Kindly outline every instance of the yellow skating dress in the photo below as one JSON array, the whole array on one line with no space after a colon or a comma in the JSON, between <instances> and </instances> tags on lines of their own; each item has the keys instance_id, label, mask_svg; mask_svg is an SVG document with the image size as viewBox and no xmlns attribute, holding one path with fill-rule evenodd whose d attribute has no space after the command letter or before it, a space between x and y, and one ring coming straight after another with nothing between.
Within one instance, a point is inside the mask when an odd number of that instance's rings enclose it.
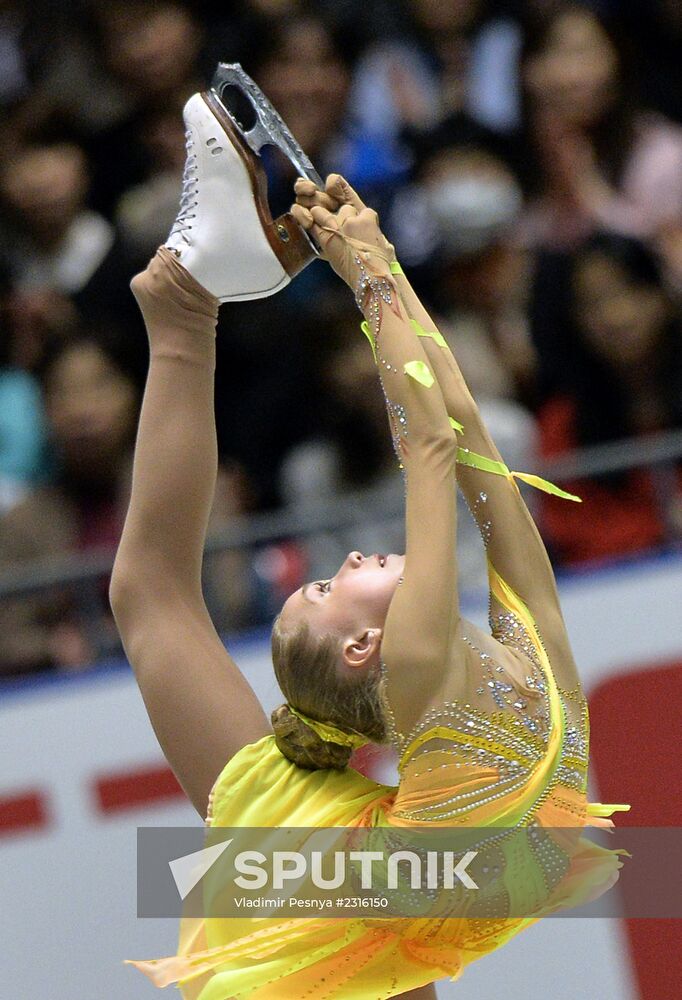
<instances>
[{"instance_id":1,"label":"yellow skating dress","mask_svg":"<svg viewBox=\"0 0 682 1000\"><path fill-rule=\"evenodd\" d=\"M159 987L177 982L184 1000L382 1000L445 977L457 979L467 964L495 950L542 916L598 898L616 882L622 851L605 849L578 834L586 826L612 827L611 813L631 807L586 802L589 731L588 707L581 688L568 692L559 688L531 612L490 566L491 593L506 612L492 626L497 639L523 652L531 666L524 691L513 693L491 657L481 654L483 684L501 697L494 712L467 702L450 702L429 713L409 735L399 734L392 725L392 741L400 755L398 787L378 784L352 769L306 772L280 754L272 735L246 747L229 762L217 780L211 796L208 826L223 827L476 828L501 828L500 844L490 849L497 879L495 919L487 918L485 892L462 917L436 911L424 917L379 918L297 917L182 918L177 956L133 963ZM537 831L529 849L519 852L510 847L509 829Z\"/></svg>"}]
</instances>

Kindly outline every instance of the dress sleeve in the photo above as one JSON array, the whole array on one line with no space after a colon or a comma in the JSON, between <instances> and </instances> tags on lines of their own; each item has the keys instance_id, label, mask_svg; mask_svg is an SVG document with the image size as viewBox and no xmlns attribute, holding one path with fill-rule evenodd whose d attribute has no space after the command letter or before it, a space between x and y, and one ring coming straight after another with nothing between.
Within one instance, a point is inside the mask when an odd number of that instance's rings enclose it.
<instances>
[{"instance_id":1,"label":"dress sleeve","mask_svg":"<svg viewBox=\"0 0 682 1000\"><path fill-rule=\"evenodd\" d=\"M392 274L371 272L360 263L360 290L367 321L363 326L372 346L385 399L394 446L405 477L406 509L406 552L403 579L392 599L385 626L381 652L386 665L388 696L401 725L410 727L441 685L450 661L451 646L459 617L456 551L456 480L457 438L425 353L402 304Z\"/></svg>"}]
</instances>

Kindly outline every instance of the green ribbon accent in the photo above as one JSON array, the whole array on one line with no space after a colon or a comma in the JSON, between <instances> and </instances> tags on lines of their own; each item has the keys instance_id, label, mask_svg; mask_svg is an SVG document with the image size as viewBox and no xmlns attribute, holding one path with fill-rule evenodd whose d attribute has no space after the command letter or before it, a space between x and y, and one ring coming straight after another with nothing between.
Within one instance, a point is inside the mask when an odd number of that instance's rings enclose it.
<instances>
[{"instance_id":1,"label":"green ribbon accent","mask_svg":"<svg viewBox=\"0 0 682 1000\"><path fill-rule=\"evenodd\" d=\"M561 498L570 500L576 502L582 502L581 498L562 490L550 482L540 477L531 474L515 472L511 472L511 476L515 478L523 481L549 494L555 495Z\"/></svg>"},{"instance_id":2,"label":"green ribbon accent","mask_svg":"<svg viewBox=\"0 0 682 1000\"><path fill-rule=\"evenodd\" d=\"M375 364L377 363L376 343L370 327L367 321L364 319L360 325L362 331L369 341L372 351Z\"/></svg>"},{"instance_id":3,"label":"green ribbon accent","mask_svg":"<svg viewBox=\"0 0 682 1000\"><path fill-rule=\"evenodd\" d=\"M504 476L509 478L510 472L507 466L503 463L499 461L493 460L464 448L460 447L457 451L457 461L461 464L484 471Z\"/></svg>"},{"instance_id":4,"label":"green ribbon accent","mask_svg":"<svg viewBox=\"0 0 682 1000\"><path fill-rule=\"evenodd\" d=\"M457 461L461 464L484 471L504 476L509 479L518 479L549 494L555 495L562 498L576 502L582 502L581 498L562 490L550 482L538 476L532 474L510 471L504 463L494 460L460 447L457 451Z\"/></svg>"},{"instance_id":5,"label":"green ribbon accent","mask_svg":"<svg viewBox=\"0 0 682 1000\"><path fill-rule=\"evenodd\" d=\"M436 330L432 331L426 331L416 319L410 319L410 323L415 333L420 337L432 339L434 340L436 344L442 348L448 348L448 344L440 332Z\"/></svg>"},{"instance_id":6,"label":"green ribbon accent","mask_svg":"<svg viewBox=\"0 0 682 1000\"><path fill-rule=\"evenodd\" d=\"M289 711L296 716L302 721L326 742L335 743L349 748L356 749L371 742L368 738L360 734L350 733L344 731L329 723L323 723L312 719L303 713L288 704Z\"/></svg>"},{"instance_id":7,"label":"green ribbon accent","mask_svg":"<svg viewBox=\"0 0 682 1000\"><path fill-rule=\"evenodd\" d=\"M429 389L434 383L434 377L426 364L420 360L407 362L404 366L404 370L406 374L414 379Z\"/></svg>"},{"instance_id":8,"label":"green ribbon accent","mask_svg":"<svg viewBox=\"0 0 682 1000\"><path fill-rule=\"evenodd\" d=\"M511 471L504 463L460 447L457 451L457 463L512 479L518 479L546 493L575 502L582 502L581 498L561 489L547 480L533 474ZM404 364L405 373L427 388L431 387L435 380L429 368L423 361L415 360ZM447 342L439 331L426 331L416 319L410 319L411 326L417 336L431 339L442 348L448 348ZM349 736L336 729L303 717L293 709L290 709L324 738L323 734L317 727L327 728L339 735ZM377 362L376 341L366 320L361 323L361 328L371 346L375 363ZM448 416L450 426L461 435L464 431L463 424ZM391 274L404 274L402 268L398 261L390 263ZM339 739L332 741L343 742Z\"/></svg>"},{"instance_id":9,"label":"green ribbon accent","mask_svg":"<svg viewBox=\"0 0 682 1000\"><path fill-rule=\"evenodd\" d=\"M631 804L615 804L587 803L587 814L591 816L600 817L607 817L611 816L613 812L629 811L631 808Z\"/></svg>"},{"instance_id":10,"label":"green ribbon accent","mask_svg":"<svg viewBox=\"0 0 682 1000\"><path fill-rule=\"evenodd\" d=\"M410 323L414 331L418 336L433 339L440 347L447 348L447 343L438 330L426 331L418 321L410 318ZM404 272L399 262L397 260L390 263L390 272L395 275L404 275Z\"/></svg>"}]
</instances>

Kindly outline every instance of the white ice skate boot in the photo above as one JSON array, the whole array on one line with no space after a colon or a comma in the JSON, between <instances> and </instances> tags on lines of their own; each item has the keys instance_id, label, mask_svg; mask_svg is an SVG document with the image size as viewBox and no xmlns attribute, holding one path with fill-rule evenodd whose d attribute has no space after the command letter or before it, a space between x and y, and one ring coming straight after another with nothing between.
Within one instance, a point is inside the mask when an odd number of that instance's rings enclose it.
<instances>
[{"instance_id":1,"label":"white ice skate boot","mask_svg":"<svg viewBox=\"0 0 682 1000\"><path fill-rule=\"evenodd\" d=\"M258 152L267 142L279 146L300 173L322 187L322 181L274 108L239 65L220 64L209 91L193 95L184 107L187 152L179 214L165 244L199 283L222 302L263 298L280 290L317 255L317 248L288 212L273 221L267 201L267 178ZM249 101L258 118L253 128L246 132L220 98L227 86L237 88Z\"/></svg>"}]
</instances>

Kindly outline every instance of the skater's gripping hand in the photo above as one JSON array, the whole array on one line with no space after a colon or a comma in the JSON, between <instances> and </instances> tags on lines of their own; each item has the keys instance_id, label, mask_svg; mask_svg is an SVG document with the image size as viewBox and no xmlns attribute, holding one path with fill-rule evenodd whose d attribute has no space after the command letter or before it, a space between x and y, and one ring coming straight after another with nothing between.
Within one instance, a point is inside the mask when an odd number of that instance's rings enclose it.
<instances>
[{"instance_id":1,"label":"skater's gripping hand","mask_svg":"<svg viewBox=\"0 0 682 1000\"><path fill-rule=\"evenodd\" d=\"M355 285L359 275L358 258L373 272L379 274L390 274L390 262L395 261L395 250L380 230L377 213L366 207L347 182L338 175L330 175L324 192L318 190L312 182L300 180L296 184L297 202L292 208L292 213L300 225L316 240L323 256L337 273L352 289Z\"/></svg>"},{"instance_id":2,"label":"skater's gripping hand","mask_svg":"<svg viewBox=\"0 0 682 1000\"><path fill-rule=\"evenodd\" d=\"M327 177L324 190L317 187L313 181L305 178L298 178L295 184L296 204L308 209L318 206L325 208L332 213L336 213L343 205L350 205L359 213L368 208L357 193L347 181L340 174L331 174ZM393 246L382 234L383 240L381 246L386 255L391 261L395 261L395 250Z\"/></svg>"},{"instance_id":3,"label":"skater's gripping hand","mask_svg":"<svg viewBox=\"0 0 682 1000\"><path fill-rule=\"evenodd\" d=\"M367 207L360 197L343 177L338 174L330 174L327 178L323 189L315 185L314 181L300 177L296 181L294 187L297 203L304 207L311 208L318 204L334 213L344 204L351 204L358 212Z\"/></svg>"},{"instance_id":4,"label":"skater's gripping hand","mask_svg":"<svg viewBox=\"0 0 682 1000\"><path fill-rule=\"evenodd\" d=\"M318 187L313 181L299 176L294 185L294 189L296 196L296 204L308 209L318 205L332 212L336 212L341 206L342 202L338 200L325 190Z\"/></svg>"},{"instance_id":5,"label":"skater's gripping hand","mask_svg":"<svg viewBox=\"0 0 682 1000\"><path fill-rule=\"evenodd\" d=\"M355 289L360 273L359 263L361 259L376 274L390 274L389 262L382 247L382 238L375 213L370 208L358 212L352 206L344 205L334 213L318 205L309 210L294 205L292 212L303 227L308 230L320 248L321 254L350 288Z\"/></svg>"}]
</instances>

